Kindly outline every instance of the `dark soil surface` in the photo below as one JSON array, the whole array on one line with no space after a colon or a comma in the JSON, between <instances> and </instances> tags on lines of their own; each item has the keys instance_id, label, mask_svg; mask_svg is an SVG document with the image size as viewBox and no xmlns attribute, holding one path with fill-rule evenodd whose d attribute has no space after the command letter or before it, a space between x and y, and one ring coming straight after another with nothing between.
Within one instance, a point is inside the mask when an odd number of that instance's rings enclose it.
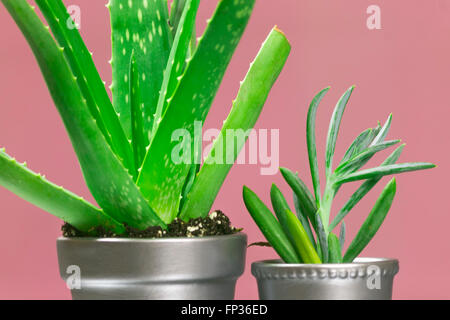
<instances>
[{"instance_id":1,"label":"dark soil surface","mask_svg":"<svg viewBox=\"0 0 450 320\"><path fill-rule=\"evenodd\" d=\"M227 235L239 232L243 229L237 229L232 226L228 217L222 212L217 210L213 212L206 218L198 218L185 222L178 218L168 225L167 231L158 226L150 227L145 230L140 230L127 226L124 234L118 235L106 230L102 227L97 227L96 232L98 238L108 238L112 237L119 238L162 238L185 237L197 237L223 235ZM66 222L61 228L64 237L87 237L90 236L78 230Z\"/></svg>"}]
</instances>

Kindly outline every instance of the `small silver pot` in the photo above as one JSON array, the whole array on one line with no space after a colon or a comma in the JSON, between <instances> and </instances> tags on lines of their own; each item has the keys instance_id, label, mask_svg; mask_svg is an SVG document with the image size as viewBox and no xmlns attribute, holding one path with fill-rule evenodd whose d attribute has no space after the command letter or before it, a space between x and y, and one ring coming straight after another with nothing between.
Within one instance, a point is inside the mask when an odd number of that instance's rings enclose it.
<instances>
[{"instance_id":1,"label":"small silver pot","mask_svg":"<svg viewBox=\"0 0 450 320\"><path fill-rule=\"evenodd\" d=\"M234 298L236 280L244 272L247 236L243 233L231 235L197 238L133 239L107 238L103 239L85 238L58 238L57 243L58 258L61 276L71 291L74 300L84 299L213 299L230 300Z\"/></svg>"},{"instance_id":2,"label":"small silver pot","mask_svg":"<svg viewBox=\"0 0 450 320\"><path fill-rule=\"evenodd\" d=\"M345 264L286 264L279 260L269 260L252 263L252 273L257 279L260 299L265 300L391 300L394 276L399 272L399 260L376 258L357 258L353 263Z\"/></svg>"}]
</instances>

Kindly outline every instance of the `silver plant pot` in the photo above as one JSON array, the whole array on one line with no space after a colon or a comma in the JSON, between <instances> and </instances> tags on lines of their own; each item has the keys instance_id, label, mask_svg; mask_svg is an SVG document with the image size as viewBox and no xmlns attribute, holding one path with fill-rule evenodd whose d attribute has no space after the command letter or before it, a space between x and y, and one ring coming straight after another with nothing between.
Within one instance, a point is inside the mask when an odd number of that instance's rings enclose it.
<instances>
[{"instance_id":1,"label":"silver plant pot","mask_svg":"<svg viewBox=\"0 0 450 320\"><path fill-rule=\"evenodd\" d=\"M135 239L129 239L107 238L103 239L85 238L58 238L57 243L58 258L61 276L71 290L72 299L211 299L230 300L234 298L236 280L244 272L247 236L243 233L231 235L197 238Z\"/></svg>"},{"instance_id":2,"label":"silver plant pot","mask_svg":"<svg viewBox=\"0 0 450 320\"><path fill-rule=\"evenodd\" d=\"M391 300L394 276L399 272L399 260L378 258L357 258L353 263L345 264L286 264L279 260L269 260L252 263L252 273L257 279L260 299L265 300Z\"/></svg>"}]
</instances>

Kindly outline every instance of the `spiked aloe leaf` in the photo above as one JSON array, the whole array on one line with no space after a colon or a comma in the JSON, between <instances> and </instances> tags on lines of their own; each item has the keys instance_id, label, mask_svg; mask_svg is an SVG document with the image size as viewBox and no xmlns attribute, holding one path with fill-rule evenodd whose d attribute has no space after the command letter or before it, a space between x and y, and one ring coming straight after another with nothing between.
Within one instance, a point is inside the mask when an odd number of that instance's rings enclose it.
<instances>
[{"instance_id":1,"label":"spiked aloe leaf","mask_svg":"<svg viewBox=\"0 0 450 320\"><path fill-rule=\"evenodd\" d=\"M138 180L138 184L142 192L153 208L161 217L165 221L171 221L178 213L181 195L184 184L192 163L171 160L171 153L177 146L177 141L171 140L176 129L185 130L185 139L193 136L195 121L203 123L219 87L227 67L248 22L255 0L238 1L230 0L221 0L204 34L199 42L195 55L189 63L183 75L171 100L148 150ZM193 159L193 146L191 145L187 158ZM204 214L204 210L199 214Z\"/></svg>"},{"instance_id":2,"label":"spiked aloe leaf","mask_svg":"<svg viewBox=\"0 0 450 320\"><path fill-rule=\"evenodd\" d=\"M237 158L258 118L271 89L279 75L286 61L290 51L290 45L284 34L275 28L269 35L251 66L241 86L231 111L221 130L221 132L216 140L197 177L191 191L188 195L188 200L181 213L183 220L207 215L229 171ZM219 164L215 160L217 154L224 155ZM235 134L230 136L230 132Z\"/></svg>"},{"instance_id":3,"label":"spiked aloe leaf","mask_svg":"<svg viewBox=\"0 0 450 320\"><path fill-rule=\"evenodd\" d=\"M144 113L143 108L144 106L142 102L140 83L141 82L139 70L133 53L132 52L130 64L129 78L130 86L129 90L131 113L132 135L132 142L135 164L135 169L139 168L143 161L148 143L148 136L144 129L143 120ZM137 169L136 170L134 176L137 180Z\"/></svg>"},{"instance_id":4,"label":"spiked aloe leaf","mask_svg":"<svg viewBox=\"0 0 450 320\"><path fill-rule=\"evenodd\" d=\"M335 108L329 128L327 140L326 155L326 173L327 179L332 173L332 165L335 148L337 138L342 118L345 109L354 88L354 85L345 92L338 102Z\"/></svg>"},{"instance_id":5,"label":"spiked aloe leaf","mask_svg":"<svg viewBox=\"0 0 450 320\"><path fill-rule=\"evenodd\" d=\"M430 163L425 163L420 162L416 163L410 163L394 164L358 171L354 173L345 176L341 178L336 182L338 185L341 184L360 180L364 180L373 178L377 177L414 171L427 169L436 167L435 165Z\"/></svg>"},{"instance_id":6,"label":"spiked aloe leaf","mask_svg":"<svg viewBox=\"0 0 450 320\"><path fill-rule=\"evenodd\" d=\"M71 224L79 230L95 235L94 227L102 226L119 234L123 233L124 229L123 225L119 223L99 209L76 195L48 181L42 176L31 171L23 164L19 163L8 155L2 149L0 152L0 184L7 189L34 205Z\"/></svg>"},{"instance_id":7,"label":"spiked aloe leaf","mask_svg":"<svg viewBox=\"0 0 450 320\"><path fill-rule=\"evenodd\" d=\"M382 178L382 176L378 176L373 178L366 181L355 191L336 216L330 225L330 230L333 230L346 216L356 205ZM401 154L405 145L403 144L396 149L381 165L382 166L394 164L397 161Z\"/></svg>"},{"instance_id":8,"label":"spiked aloe leaf","mask_svg":"<svg viewBox=\"0 0 450 320\"><path fill-rule=\"evenodd\" d=\"M63 55L50 34L32 8L25 0L1 0L22 31L35 55L55 104L63 120L79 160L85 179L90 190L97 202L106 213L120 222L126 222L130 225L137 228L144 228L150 225L159 225L165 227L164 223L156 216L135 185L132 178L115 155L103 136L89 110L73 75Z\"/></svg>"},{"instance_id":9,"label":"spiked aloe leaf","mask_svg":"<svg viewBox=\"0 0 450 320\"><path fill-rule=\"evenodd\" d=\"M50 0L37 0L36 2L47 20L52 31L60 46L64 49L64 53L85 99L90 111L106 140L116 154L122 161L125 167L133 173L136 169L133 162L133 156L130 145L125 135L105 88L104 84L99 75L92 58L91 54L86 47L77 29L78 28L67 28L67 22L70 17L62 1L58 0L52 1L50 6Z\"/></svg>"},{"instance_id":10,"label":"spiked aloe leaf","mask_svg":"<svg viewBox=\"0 0 450 320\"><path fill-rule=\"evenodd\" d=\"M140 1L120 0L110 0L109 7L111 18L112 40L112 60L111 60L113 80L111 88L113 96L113 104L116 110L120 115L120 120L128 138L131 139L131 116L129 100L129 83L128 74L131 55L134 52L141 79L141 104L143 104L144 116L143 122L145 131L150 134L163 79L164 71L169 56L171 37L168 24L168 9L166 0L144 0Z\"/></svg>"},{"instance_id":11,"label":"spiked aloe leaf","mask_svg":"<svg viewBox=\"0 0 450 320\"><path fill-rule=\"evenodd\" d=\"M252 190L244 186L243 191L243 197L245 206L267 240L283 260L287 263L301 263L301 260L282 228L280 224L269 209L265 205Z\"/></svg>"},{"instance_id":12,"label":"spiked aloe leaf","mask_svg":"<svg viewBox=\"0 0 450 320\"><path fill-rule=\"evenodd\" d=\"M321 101L330 88L329 87L322 90L315 96L310 105L308 113L307 122L307 140L308 154L310 167L316 202L317 205L319 205L321 197L321 193L319 175L317 159L316 141L315 130L316 116L318 107Z\"/></svg>"},{"instance_id":13,"label":"spiked aloe leaf","mask_svg":"<svg viewBox=\"0 0 450 320\"><path fill-rule=\"evenodd\" d=\"M184 70L191 36L195 27L195 20L197 11L199 6L200 0L187 0L183 11L179 21L182 27L178 28L175 37L164 74L164 77L155 115L155 121L153 122L152 137L155 135L162 116L165 112L167 108L169 99L173 94L178 83L178 79Z\"/></svg>"},{"instance_id":14,"label":"spiked aloe leaf","mask_svg":"<svg viewBox=\"0 0 450 320\"><path fill-rule=\"evenodd\" d=\"M394 177L385 187L375 204L368 217L363 224L355 238L351 243L344 256L343 261L345 263L351 263L362 251L372 239L380 227L384 220L392 204L396 191L396 182Z\"/></svg>"},{"instance_id":15,"label":"spiked aloe leaf","mask_svg":"<svg viewBox=\"0 0 450 320\"><path fill-rule=\"evenodd\" d=\"M173 0L172 2L169 19L170 25L172 32L173 37L174 39L179 28L180 23L186 4L188 0Z\"/></svg>"}]
</instances>

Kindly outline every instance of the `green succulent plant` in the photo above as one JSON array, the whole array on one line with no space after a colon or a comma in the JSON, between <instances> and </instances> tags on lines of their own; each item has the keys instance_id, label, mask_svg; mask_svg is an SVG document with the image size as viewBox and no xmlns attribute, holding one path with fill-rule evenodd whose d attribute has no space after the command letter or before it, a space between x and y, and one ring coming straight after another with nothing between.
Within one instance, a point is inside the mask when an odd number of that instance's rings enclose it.
<instances>
[{"instance_id":1,"label":"green succulent plant","mask_svg":"<svg viewBox=\"0 0 450 320\"><path fill-rule=\"evenodd\" d=\"M86 183L100 208L53 184L7 155L3 148L0 152L0 184L30 202L69 223L81 231L94 234L97 226L103 226L119 234L124 233L124 224L141 230L153 225L164 228L178 216L185 220L208 215L214 200L231 166L226 164L209 164L201 167L193 157L198 157L198 149L192 142L188 147L191 161L176 163L169 158L176 143L171 136L174 130L183 128L193 135L195 121L204 122L231 59L249 20L255 0L221 0L201 37L195 40L195 23L200 0L173 0L170 13L168 0L111 0L107 6L110 12L112 36L112 101L77 28L68 27L71 18L62 0L35 0L49 27L45 26L27 0L1 0L25 36L36 58L55 104L62 118L78 158ZM222 130L233 128L247 130L253 127L273 85L282 69L290 51L290 45L282 32L274 27L250 67ZM235 160L241 145L233 155Z\"/></svg>"},{"instance_id":2,"label":"green succulent plant","mask_svg":"<svg viewBox=\"0 0 450 320\"><path fill-rule=\"evenodd\" d=\"M408 163L396 164L404 147L402 144L390 154L380 166L368 169L361 169L375 154L400 142L400 140L385 140L391 125L392 115L390 115L384 125L365 130L353 141L337 167L333 170L333 159L337 137L344 111L354 88L350 87L342 96L335 107L329 127L325 158L325 174L326 178L323 194L320 186L315 134L316 113L320 102L330 88L323 89L315 96L310 105L307 118L307 129L306 136L311 176L314 190L311 192L297 174L286 168L280 168L281 174L292 190L296 216L292 212L284 196L277 186L273 184L270 193L271 201L276 218L272 213L253 191L244 185L243 194L244 202L249 212L269 243L286 263L348 263L353 261L363 250L372 239L382 224L392 204L396 190L396 182L395 177L388 182L356 236L343 254L346 230L345 224L343 220L362 198L381 180L383 176L436 167L430 163ZM354 181L363 181L360 187L355 191L330 223L332 203L342 185ZM340 224L339 237L332 231Z\"/></svg>"}]
</instances>

